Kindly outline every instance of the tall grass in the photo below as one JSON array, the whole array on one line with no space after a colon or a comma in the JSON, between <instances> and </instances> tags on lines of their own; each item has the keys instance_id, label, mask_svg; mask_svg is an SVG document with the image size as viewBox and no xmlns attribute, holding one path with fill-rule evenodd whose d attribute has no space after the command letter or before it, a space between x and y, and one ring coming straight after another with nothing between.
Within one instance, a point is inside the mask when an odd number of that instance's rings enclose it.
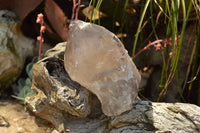
<instances>
[{"instance_id":1,"label":"tall grass","mask_svg":"<svg viewBox=\"0 0 200 133\"><path fill-rule=\"evenodd\" d=\"M132 57L134 57L136 48L137 42L139 35L139 34L141 30L142 23L144 19L144 17L150 2L150 0L147 0L146 2L141 16L138 27L135 37L134 43L133 44Z\"/></svg>"},{"instance_id":2,"label":"tall grass","mask_svg":"<svg viewBox=\"0 0 200 133\"><path fill-rule=\"evenodd\" d=\"M91 24L93 19L94 13L94 11L96 0L91 0L91 1L93 5L92 6L92 10L91 15L90 22ZM93 20L93 22L94 22L94 21Z\"/></svg>"},{"instance_id":3,"label":"tall grass","mask_svg":"<svg viewBox=\"0 0 200 133\"><path fill-rule=\"evenodd\" d=\"M162 53L163 59L163 63L159 86L160 90L160 93L158 97L157 101L160 101L162 97L166 94L169 85L173 80L176 83L179 94L183 101L186 101L182 95L183 89L187 86L181 86L178 81L179 77L178 78L179 73L178 69L180 57L181 53L184 35L188 21L190 18L190 13L193 8L196 8L196 13L198 17L197 38L196 43L194 47L194 52L191 56L191 60L190 67L188 67L188 75L187 73L188 79L192 82L184 82L189 86L188 91L190 92L193 85L193 80L197 77L200 67L198 62L198 58L200 47L200 0L143 0L142 2L144 3L136 33L134 38L132 53L133 60L135 55L136 47L138 44L138 40L141 35L141 33L147 12L150 11L151 24L152 28L152 32L157 40L159 39L157 33L156 29L158 28L155 19L157 15L157 20L160 16L164 16L164 25L166 25L166 29L163 31L166 31L166 39L171 39L172 46L170 50L170 48L166 48L165 52ZM115 20L120 6L123 1L123 11L122 15L120 33L124 27L124 21L126 17L126 11L129 1L127 0L124 1L118 0L116 3L115 9L113 11L113 29L114 31ZM95 6L97 10L100 10L100 7L103 0L93 0L93 10ZM199 105L200 103L200 86L199 88ZM169 53L171 49L172 53L172 55L170 58ZM100 25L100 18L99 16L98 24ZM156 9L157 14L154 13ZM93 11L92 13L91 18L93 15ZM179 15L181 11L181 16ZM182 24L180 28L180 23ZM180 20L181 17L181 21ZM91 20L92 23L92 19Z\"/></svg>"},{"instance_id":4,"label":"tall grass","mask_svg":"<svg viewBox=\"0 0 200 133\"><path fill-rule=\"evenodd\" d=\"M153 11L154 9L153 4L157 5L160 10L160 12L164 14L165 16L165 21L167 25L166 34L167 38L171 38L172 48L172 57L170 63L170 71L168 75L167 73L168 69L167 65L167 60L169 60L169 58L168 54L165 54L163 62L162 74L161 75L160 84L159 86L161 90L159 96L157 100L158 101L165 95L169 85L173 79L175 79L177 86L178 91L183 101L185 101L182 94L183 92L178 82L178 64L180 57L184 34L191 10L193 6L193 3L199 3L195 0L196 1L192 0L187 1L188 5L186 10L185 0L164 0L166 1L160 0L160 2L157 2L157 0L147 0L144 7L143 12L140 18L140 20L134 42L133 47L133 51L132 55L134 58L138 38L141 30L141 26L144 19L145 14L148 8L150 8L151 20L153 32L154 33L156 38L157 38L156 32L155 28ZM198 52L200 35L197 35L196 51L195 51L192 70L192 77L195 77L195 71L197 71L196 65ZM179 14L180 10L181 10L183 16L181 29L179 29L178 29ZM190 93L192 85L192 82L191 82L188 88ZM178 33L179 30L180 30L181 30L180 37L180 39ZM197 4L196 8L199 9L199 4ZM178 37L179 39L177 43L177 39ZM196 33L199 34L199 32Z\"/></svg>"},{"instance_id":5,"label":"tall grass","mask_svg":"<svg viewBox=\"0 0 200 133\"><path fill-rule=\"evenodd\" d=\"M100 25L100 8L103 1L104 0L98 0L96 4L96 0L91 0L91 1L93 5L92 6L92 10L91 14L90 23L92 23L92 19L94 24L95 22L95 20L93 20L94 15L95 16L98 15L98 25ZM95 5L96 5L96 6L95 7ZM97 10L94 10L95 9ZM98 13L99 14L97 14L97 13Z\"/></svg>"},{"instance_id":6,"label":"tall grass","mask_svg":"<svg viewBox=\"0 0 200 133\"><path fill-rule=\"evenodd\" d=\"M99 17L98 21L98 25L100 25L100 7L103 1L104 0L98 0L96 7L96 11L98 11L98 15ZM96 12L96 14L97 14L97 13Z\"/></svg>"},{"instance_id":7,"label":"tall grass","mask_svg":"<svg viewBox=\"0 0 200 133\"><path fill-rule=\"evenodd\" d=\"M179 59L180 58L180 54L182 46L184 33L186 28L186 23L187 25L188 20L192 5L192 0L190 0L190 2L187 13L186 14L185 1L183 0L172 0L171 3L171 9L169 13L170 20L169 20L171 24L171 27L167 27L170 28L172 35L171 33L173 47L172 48L173 53L171 63L171 68L170 73L164 85L164 87L159 95L158 100L158 102L161 98L166 92L169 84L172 79L173 79L175 74L178 74L177 68ZM175 40L178 36L178 18L179 12L178 12L180 8L179 7L180 2L182 3L183 21L182 29L180 39L177 45L177 49L175 52ZM177 87L181 97L183 98L181 91L179 86L177 84ZM176 78L178 78L178 76L174 77ZM162 74L162 78L164 77Z\"/></svg>"}]
</instances>

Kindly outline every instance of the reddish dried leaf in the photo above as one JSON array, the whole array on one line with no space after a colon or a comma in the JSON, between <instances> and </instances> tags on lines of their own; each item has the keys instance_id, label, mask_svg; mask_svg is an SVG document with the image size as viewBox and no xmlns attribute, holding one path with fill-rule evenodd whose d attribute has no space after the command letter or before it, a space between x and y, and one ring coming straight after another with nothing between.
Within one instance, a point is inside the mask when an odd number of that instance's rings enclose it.
<instances>
[{"instance_id":1,"label":"reddish dried leaf","mask_svg":"<svg viewBox=\"0 0 200 133\"><path fill-rule=\"evenodd\" d=\"M65 41L67 40L68 30L66 27L69 27L65 24L67 24L67 18L63 12L57 4L52 0L46 0L45 3L45 10L44 8L47 17L52 26L59 36Z\"/></svg>"},{"instance_id":2,"label":"reddish dried leaf","mask_svg":"<svg viewBox=\"0 0 200 133\"><path fill-rule=\"evenodd\" d=\"M99 19L99 15L100 13L100 18L105 17L106 17L108 16L104 13L100 11L95 8L94 7L94 11L93 15L92 20L98 20ZM82 12L90 21L92 12L92 8L90 5L89 7L85 7L82 11Z\"/></svg>"},{"instance_id":3,"label":"reddish dried leaf","mask_svg":"<svg viewBox=\"0 0 200 133\"><path fill-rule=\"evenodd\" d=\"M0 10L6 9L15 12L15 14L19 17L21 21L33 10L44 0L0 0Z\"/></svg>"}]
</instances>

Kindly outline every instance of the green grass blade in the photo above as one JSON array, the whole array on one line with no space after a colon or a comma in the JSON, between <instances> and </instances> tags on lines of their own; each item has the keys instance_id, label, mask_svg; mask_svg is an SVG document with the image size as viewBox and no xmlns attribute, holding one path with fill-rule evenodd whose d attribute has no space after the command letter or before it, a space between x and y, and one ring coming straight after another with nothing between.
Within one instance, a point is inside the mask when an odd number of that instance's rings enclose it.
<instances>
[{"instance_id":1,"label":"green grass blade","mask_svg":"<svg viewBox=\"0 0 200 133\"><path fill-rule=\"evenodd\" d=\"M138 28L136 33L134 42L133 47L132 56L134 60L135 51L138 38L141 28L142 24L145 14L150 2L150 0L147 0L144 7L141 17L139 23Z\"/></svg>"},{"instance_id":2,"label":"green grass blade","mask_svg":"<svg viewBox=\"0 0 200 133\"><path fill-rule=\"evenodd\" d=\"M177 46L177 50L175 55L173 55L172 60L170 73L166 82L164 89L165 90L161 92L159 96L158 101L159 101L164 91L166 91L167 87L168 87L169 83L172 79L173 78L175 73L176 73L179 59L182 45L183 40L183 36L185 31L189 16L192 6L192 0L190 0L190 2L187 13L187 17L186 15L185 2L184 0L181 0L182 4L183 12L183 22L181 34L180 39ZM175 47L174 43L175 45L175 38L177 35L178 30L177 27L177 22L178 22L177 18L177 14L178 2L177 3L172 0L172 12L173 10L172 17L172 22L174 29L172 31L172 44L174 45L173 48L173 52Z\"/></svg>"},{"instance_id":3,"label":"green grass blade","mask_svg":"<svg viewBox=\"0 0 200 133\"><path fill-rule=\"evenodd\" d=\"M96 0L93 0L92 10L91 14L90 23L92 23L94 11L94 7L95 7ZM93 22L94 22L94 21L93 20Z\"/></svg>"},{"instance_id":4,"label":"green grass blade","mask_svg":"<svg viewBox=\"0 0 200 133\"><path fill-rule=\"evenodd\" d=\"M119 7L119 3L121 2L117 1L113 14L113 24L112 31L114 31L115 24L117 11Z\"/></svg>"},{"instance_id":5,"label":"green grass blade","mask_svg":"<svg viewBox=\"0 0 200 133\"><path fill-rule=\"evenodd\" d=\"M182 91L179 84L178 79L178 72L177 70L175 75L176 79L176 85L180 96L183 101L186 102L186 101L183 96L182 93Z\"/></svg>"},{"instance_id":6,"label":"green grass blade","mask_svg":"<svg viewBox=\"0 0 200 133\"><path fill-rule=\"evenodd\" d=\"M98 21L98 25L100 25L100 7L103 1L104 0L98 0L96 7L96 13L95 13L96 15L98 11L99 12L98 16L99 15Z\"/></svg>"},{"instance_id":7,"label":"green grass blade","mask_svg":"<svg viewBox=\"0 0 200 133\"><path fill-rule=\"evenodd\" d=\"M124 4L123 13L121 19L121 25L120 29L121 35L121 40L123 44L123 37L122 33L123 35L123 30L125 25L126 15L126 11L128 3L128 0L126 0Z\"/></svg>"},{"instance_id":8,"label":"green grass blade","mask_svg":"<svg viewBox=\"0 0 200 133\"><path fill-rule=\"evenodd\" d=\"M163 89L164 85L164 81L165 73L167 73L167 70L166 70L169 63L169 57L168 59L169 55L168 52L169 54L169 48L167 47L166 49L165 56L163 60L164 60L163 63L163 65L161 75L160 84L159 85L160 91ZM167 60L168 60L168 61L167 62Z\"/></svg>"},{"instance_id":9,"label":"green grass blade","mask_svg":"<svg viewBox=\"0 0 200 133\"><path fill-rule=\"evenodd\" d=\"M193 59L191 76L190 81L193 81L196 76L197 78L198 73L198 69L200 69L196 67L198 67L198 56L200 48L200 20L198 20L197 33L197 40L195 46L196 44L195 51ZM198 98L198 105L200 105L200 80L199 82L199 87L197 88L199 93ZM192 88L193 84L193 83L194 82L190 82L188 89L189 92ZM199 18L200 16L200 11L199 13Z\"/></svg>"},{"instance_id":10,"label":"green grass blade","mask_svg":"<svg viewBox=\"0 0 200 133\"><path fill-rule=\"evenodd\" d=\"M182 0L183 15L183 24L181 34L180 39L177 46L177 54L176 52L174 63L172 67L172 72L175 72L177 67L180 55L182 45L183 39L184 34L188 20L189 16L192 6L192 0L190 0L190 2L189 7L187 13L187 17L186 15L185 2L186 1Z\"/></svg>"},{"instance_id":11,"label":"green grass blade","mask_svg":"<svg viewBox=\"0 0 200 133\"><path fill-rule=\"evenodd\" d=\"M150 5L150 11L151 17L151 21L153 32L156 38L157 39L158 39L155 28L154 20L153 9L153 0L151 0Z\"/></svg>"}]
</instances>

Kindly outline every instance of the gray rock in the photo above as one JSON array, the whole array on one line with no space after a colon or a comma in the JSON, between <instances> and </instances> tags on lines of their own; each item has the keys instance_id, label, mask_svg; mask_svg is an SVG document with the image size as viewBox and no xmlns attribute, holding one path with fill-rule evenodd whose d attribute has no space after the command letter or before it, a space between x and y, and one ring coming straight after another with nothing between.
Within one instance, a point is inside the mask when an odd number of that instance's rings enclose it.
<instances>
[{"instance_id":1,"label":"gray rock","mask_svg":"<svg viewBox=\"0 0 200 133\"><path fill-rule=\"evenodd\" d=\"M200 107L199 107L195 105L180 103L158 103L143 101L138 101L133 107L133 109L129 112L120 116L116 117L112 119L110 124L111 128L112 128L111 133L125 133L134 132L138 133L142 132L147 133L154 133L169 132L178 133L176 132L184 133L193 132L197 133L200 132L200 114L199 116Z\"/></svg>"},{"instance_id":2,"label":"gray rock","mask_svg":"<svg viewBox=\"0 0 200 133\"><path fill-rule=\"evenodd\" d=\"M98 103L98 99L88 91L88 90L72 80L70 78L67 74L64 69L64 64L63 60L58 58L59 52L58 52L54 51L56 56L51 55L51 56L44 59L34 65L33 73L34 75L33 84L32 88L37 92L35 96L32 96L25 99L25 105L27 109L32 112L36 115L46 120L54 125L56 129L54 132L79 133L158 133L169 132L178 133L176 132L185 133L191 132L194 133L200 133L200 107L191 104L179 103L158 103L138 100L132 105L131 110L123 113L121 115L109 117L100 112L100 103ZM62 53L61 49L57 50Z\"/></svg>"},{"instance_id":3,"label":"gray rock","mask_svg":"<svg viewBox=\"0 0 200 133\"><path fill-rule=\"evenodd\" d=\"M62 60L64 60L64 54L66 46L68 43L66 42L61 42L63 43L59 43L54 47L50 49L45 52L45 57L53 56L58 58Z\"/></svg>"},{"instance_id":4,"label":"gray rock","mask_svg":"<svg viewBox=\"0 0 200 133\"><path fill-rule=\"evenodd\" d=\"M131 109L138 92L139 85L141 77L136 67L132 61L120 40L112 33L104 28L100 26L93 24L84 22L79 20L75 20L70 27L68 41L69 45L66 46L65 56L64 61L65 69L73 80L76 81L97 96L101 103L103 112L108 116L115 116L120 114Z\"/></svg>"},{"instance_id":5,"label":"gray rock","mask_svg":"<svg viewBox=\"0 0 200 133\"><path fill-rule=\"evenodd\" d=\"M66 126L71 133L86 133L84 132L91 133L160 133L167 132L178 133L176 132L185 133L191 132L194 133L200 133L200 114L199 116L200 107L194 105L181 103L174 103L176 104L168 103L155 103L144 101L137 101L133 106L132 110L122 114L122 115L110 118L101 116L95 119L87 119L89 118L74 120L76 119L70 120L66 123Z\"/></svg>"},{"instance_id":6,"label":"gray rock","mask_svg":"<svg viewBox=\"0 0 200 133\"><path fill-rule=\"evenodd\" d=\"M64 118L63 114L69 114L80 118L85 117L89 115L91 111L91 108L89 103L89 99L93 100L92 99L92 94L88 92L85 88L81 86L77 83L71 80L67 73L64 69L64 62L60 59L52 56L48 58L45 58L42 60L33 65L33 75L32 88L36 93L37 94L31 97L26 97L25 102L27 109L32 111L37 115L44 119L49 121L54 124L57 129L61 130L65 127L62 124L64 120Z\"/></svg>"},{"instance_id":7,"label":"gray rock","mask_svg":"<svg viewBox=\"0 0 200 133\"><path fill-rule=\"evenodd\" d=\"M9 127L9 125L10 125L4 117L0 115L0 127Z\"/></svg>"},{"instance_id":8,"label":"gray rock","mask_svg":"<svg viewBox=\"0 0 200 133\"><path fill-rule=\"evenodd\" d=\"M22 33L20 29L21 24L14 13L10 11L5 10L1 10L0 13L0 88L6 88L12 83L13 83L20 74L23 67L23 64L27 56L32 55L33 53L33 45L32 45L34 41L30 39L25 37Z\"/></svg>"}]
</instances>

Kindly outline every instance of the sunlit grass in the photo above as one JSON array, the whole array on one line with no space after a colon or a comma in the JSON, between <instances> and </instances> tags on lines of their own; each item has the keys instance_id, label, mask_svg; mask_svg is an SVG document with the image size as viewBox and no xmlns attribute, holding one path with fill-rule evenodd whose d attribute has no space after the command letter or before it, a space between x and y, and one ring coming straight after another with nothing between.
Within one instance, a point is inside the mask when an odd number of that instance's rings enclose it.
<instances>
[{"instance_id":1,"label":"sunlit grass","mask_svg":"<svg viewBox=\"0 0 200 133\"><path fill-rule=\"evenodd\" d=\"M171 3L171 10L169 15L171 23L171 29L172 45L173 43L172 51L173 53L171 61L171 68L170 73L166 81L162 90L159 95L158 100L158 102L165 93L166 93L168 86L174 77L175 75L176 74L178 75L178 73L177 69L178 63L180 56L180 54L182 46L184 34L188 20L189 16L192 6L192 0L190 0L189 6L186 14L185 1L183 0L178 0L174 1L172 0ZM180 8L179 9L180 2L182 5L183 19L183 23L180 37L179 41L177 45L177 50L175 50L175 40L178 36L178 18L179 12L178 12ZM180 89L179 85L177 85L178 90L181 97L181 98L185 101L182 95L182 91ZM178 77L177 75L175 78L177 78L176 80L178 80ZM163 74L161 78L165 76Z\"/></svg>"},{"instance_id":2,"label":"sunlit grass","mask_svg":"<svg viewBox=\"0 0 200 133\"><path fill-rule=\"evenodd\" d=\"M145 45L142 43L138 43L139 38L142 38L142 31L144 27L146 21L145 19L149 17L151 21L152 31L149 36L154 35L156 40L160 40L159 35L157 35L157 24L160 20L166 28L162 30L167 32L165 33L166 39L170 39L170 43L172 44L170 48L166 47L164 52L162 50L162 56L163 62L162 69L159 86L160 90L157 101L160 101L166 93L171 82L175 81L176 86L182 100L186 103L186 99L183 96L183 90L187 87L189 94L192 89L193 85L193 81L197 76L200 69L199 65L198 60L200 45L200 1L198 0L144 0L140 2L145 4L138 8L142 9L140 16L139 24L138 24L136 33L133 37L134 39L132 52L132 56L133 60L135 55L137 45L141 45L140 48ZM180 58L181 52L183 41L185 31L189 20L197 20L198 24L197 30L196 41L193 51L194 51L191 57L190 65L188 67L188 71L186 77L187 77L184 86L180 85L178 76L180 72L178 69ZM115 22L120 21L115 19L119 10L123 11L120 23L120 28L119 33L123 33L123 29L127 23L126 20L127 14L126 10L130 1L126 0L124 1L118 0L115 3L115 8L113 11L113 24L112 28L114 32ZM93 0L93 10L95 8L100 11L101 4L104 0ZM195 10L196 16L190 16L191 10ZM200 87L199 88L199 106L200 104ZM100 26L100 15L99 17L98 23ZM150 16L145 15L148 13L150 10ZM123 9L119 6L123 3ZM172 52L171 57L168 53ZM91 17L93 16L94 11L93 11ZM124 37L121 37L122 42ZM147 41L152 41L151 39ZM92 22L92 19L89 20Z\"/></svg>"},{"instance_id":3,"label":"sunlit grass","mask_svg":"<svg viewBox=\"0 0 200 133\"><path fill-rule=\"evenodd\" d=\"M133 50L132 57L134 57L139 35L141 30L141 26L144 20L144 17L146 12L148 8L150 8L151 18L152 27L154 35L155 35L156 39L158 39L158 37L156 33L156 29L155 27L153 11L154 9L154 4L157 5L160 11L165 17L165 24L167 24L166 34L166 38L171 38L172 48L172 56L169 63L168 49L167 49L165 54L162 53L163 57L163 65L159 88L160 86L160 93L157 100L158 101L166 94L168 87L172 80L175 79L177 86L178 91L183 101L185 101L182 94L183 92L178 82L178 75L179 71L177 70L178 66L179 59L180 57L183 40L184 34L191 10L192 6L193 7L192 3L195 2L191 0L186 2L189 4L186 9L185 1L183 0L177 0L163 1L151 0L147 0L144 7L142 14L140 17L140 20L136 34L133 46ZM179 13L182 12L182 28L178 30ZM168 68L170 68L170 71L168 75L167 71L168 73ZM181 30L181 32L179 36L178 31ZM178 39L179 37L178 42L177 41L177 37ZM200 6L196 7L199 8L199 7ZM198 53L195 54L198 55ZM171 65L170 66L170 67L167 66Z\"/></svg>"},{"instance_id":4,"label":"sunlit grass","mask_svg":"<svg viewBox=\"0 0 200 133\"><path fill-rule=\"evenodd\" d=\"M141 31L142 22L143 22L145 14L149 5L150 1L151 0L147 0L144 7L142 14L140 18L140 20L137 31L135 37L135 39L133 45L132 57L134 57L137 43L140 31Z\"/></svg>"}]
</instances>

